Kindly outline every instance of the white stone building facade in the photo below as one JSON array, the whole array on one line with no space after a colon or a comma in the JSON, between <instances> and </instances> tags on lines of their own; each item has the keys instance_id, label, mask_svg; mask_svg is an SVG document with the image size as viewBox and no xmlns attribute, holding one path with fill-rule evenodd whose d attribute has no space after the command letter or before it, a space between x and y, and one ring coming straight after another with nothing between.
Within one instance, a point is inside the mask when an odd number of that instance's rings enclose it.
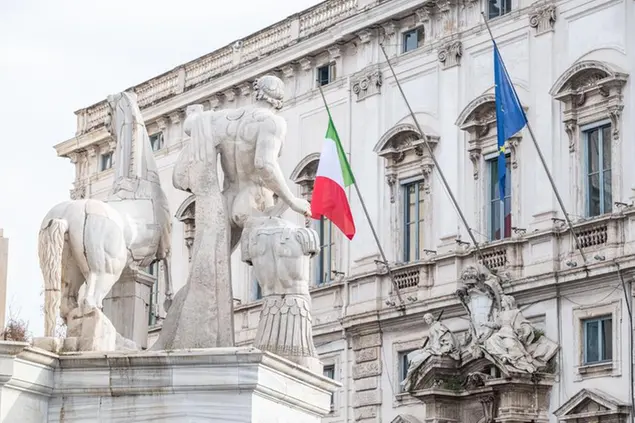
<instances>
[{"instance_id":1,"label":"white stone building facade","mask_svg":"<svg viewBox=\"0 0 635 423\"><path fill-rule=\"evenodd\" d=\"M627 421L633 390L631 289L635 259L635 169L627 158L635 157L634 88L631 74L635 69L635 2L631 0L552 1L514 0L330 0L134 87L156 152L156 159L174 217L171 277L177 290L186 279L195 218L193 198L171 186L172 169L181 148L188 140L182 129L185 106L201 102L207 109L230 108L251 103L252 81L263 74L274 73L284 80L288 94L282 113L289 127L280 161L292 187L309 199L328 118L316 84L321 84L336 126L406 306L401 310L394 288L379 261L379 253L353 188L348 193L359 233L350 242L327 222L316 223L324 247L313 265L312 291L315 341L328 374L344 385L333 397L333 412L325 422L429 422L435 407L401 391L405 353L421 346L426 333L422 313L443 311L443 322L458 335L468 330L467 317L454 293L461 270L477 261L467 233L452 205L422 140L425 135L483 250L485 265L510 277L502 288L516 298L525 316L560 346L548 407L549 421L602 416L609 421ZM492 45L481 12L486 14L509 73L574 224L587 264L576 248L526 128L508 141L508 198L502 211L495 185L496 132ZM77 136L55 146L59 156L70 158L77 171L71 198L104 198L111 187L113 143L104 127L106 105L102 102L77 111ZM248 346L255 334L260 306L259 291L248 267L235 254L232 264L237 343ZM163 269L152 269L159 279L147 278L148 301L142 303L153 342L163 317ZM418 132L379 46L384 47L424 133ZM488 421L486 411L462 412L453 421L471 422Z\"/></svg>"}]
</instances>

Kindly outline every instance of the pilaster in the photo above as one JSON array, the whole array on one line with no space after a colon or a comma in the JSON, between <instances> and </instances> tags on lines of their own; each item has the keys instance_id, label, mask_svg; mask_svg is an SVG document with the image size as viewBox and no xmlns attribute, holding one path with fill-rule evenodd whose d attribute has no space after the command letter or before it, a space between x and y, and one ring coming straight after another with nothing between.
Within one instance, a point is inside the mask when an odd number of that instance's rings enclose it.
<instances>
[{"instance_id":1,"label":"pilaster","mask_svg":"<svg viewBox=\"0 0 635 423\"><path fill-rule=\"evenodd\" d=\"M352 339L354 362L352 372L353 385L354 389L353 396L353 401L354 421L364 423L377 423L381 422L381 414L382 394L381 385L382 363L381 357L382 335L378 328L374 328L354 335Z\"/></svg>"},{"instance_id":2,"label":"pilaster","mask_svg":"<svg viewBox=\"0 0 635 423\"><path fill-rule=\"evenodd\" d=\"M553 53L554 33L552 29L555 21L555 6L542 4L535 7L533 13L530 17L530 25L536 29L536 35L531 42L533 52L540 52L541 60L530 62L531 74L540 76L533 79L530 91L533 95L532 104L537 105L529 113L528 119L535 133L536 139L547 161L547 165L552 173L567 169L567 167L554 163L554 158L565 156L568 149L561 148L561 144L551 141L557 139L561 130L559 125L552 125L551 122L559 122L558 109L553 107L554 103L549 93L553 80L557 77L553 73ZM526 212L525 222L529 223L530 231L550 228L553 223L551 219L557 215L556 209L555 196L541 161L535 148L530 148L531 153L534 157L534 166L525 167L522 176L524 185L533 187L534 192L526 191L522 202L531 208L526 211L531 213L531 222L526 222L530 219ZM564 181L571 176L553 174L556 181ZM560 184L559 189L565 190L569 184L577 184L577 181L569 181L564 184ZM516 226L524 226L518 219ZM522 191L517 191L517 195L522 195Z\"/></svg>"}]
</instances>

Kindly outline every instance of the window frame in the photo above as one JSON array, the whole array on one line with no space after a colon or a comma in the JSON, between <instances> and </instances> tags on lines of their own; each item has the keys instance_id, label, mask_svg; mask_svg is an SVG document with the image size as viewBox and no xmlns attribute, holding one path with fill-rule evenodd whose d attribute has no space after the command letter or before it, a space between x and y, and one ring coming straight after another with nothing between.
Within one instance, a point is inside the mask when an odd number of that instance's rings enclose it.
<instances>
[{"instance_id":1,"label":"window frame","mask_svg":"<svg viewBox=\"0 0 635 423\"><path fill-rule=\"evenodd\" d=\"M598 172L600 179L599 185L600 189L600 212L597 216L590 213L591 201L589 175L590 133L594 131L598 131L598 165L603 167L604 149L604 128L608 128L612 133L613 127L612 122L608 119L604 119L599 121L584 125L580 127L580 132L582 140L582 162L584 194L584 215L588 218L592 218L601 216L612 213L613 209L613 155L612 140L608 141L611 146L610 169L600 169ZM604 188L604 174L607 170L610 172L611 178L610 182L611 210L605 211L604 197L605 193Z\"/></svg>"},{"instance_id":2,"label":"window frame","mask_svg":"<svg viewBox=\"0 0 635 423\"><path fill-rule=\"evenodd\" d=\"M398 363L398 381L397 383L398 393L402 394L406 392L401 384L405 378L408 372L409 364L408 355L413 352L417 350L415 347L411 349L406 349L398 351L397 355Z\"/></svg>"},{"instance_id":3,"label":"window frame","mask_svg":"<svg viewBox=\"0 0 635 423\"><path fill-rule=\"evenodd\" d=\"M601 365L599 364L611 363L613 360L613 316L609 314L601 316L593 317L587 319L583 319L581 322L583 326L583 337L582 341L583 351L583 359L582 364L586 366ZM594 361L589 361L588 356L588 342L587 344L589 330L588 327L590 323L594 323L598 322L598 346L598 360ZM611 336L610 340L611 344L611 354L609 358L604 357L603 347L605 346L601 335L604 330L604 324L607 320L611 322Z\"/></svg>"},{"instance_id":4,"label":"window frame","mask_svg":"<svg viewBox=\"0 0 635 423\"><path fill-rule=\"evenodd\" d=\"M405 263L415 262L421 259L421 254L424 246L420 245L421 237L421 231L425 229L425 201L426 199L425 188L426 190L425 181L420 178L411 178L400 181L402 193L402 216L403 222L402 226L403 252L402 257ZM409 187L415 186L415 219L409 222ZM410 250L409 241L410 241L409 230L412 224L416 225L415 253L413 258ZM422 206L424 210L424 217L419 220L420 210Z\"/></svg>"},{"instance_id":5,"label":"window frame","mask_svg":"<svg viewBox=\"0 0 635 423\"><path fill-rule=\"evenodd\" d=\"M113 161L114 155L113 151L108 151L110 152L101 153L99 156L99 168L100 172L103 172L113 168ZM109 164L107 165L109 166L105 166L105 163Z\"/></svg>"},{"instance_id":6,"label":"window frame","mask_svg":"<svg viewBox=\"0 0 635 423\"><path fill-rule=\"evenodd\" d=\"M335 256L334 248L336 243L336 234L333 223L323 216L316 222L318 227L317 230L320 243L320 251L318 254L315 270L315 274L316 286L322 286L331 283L333 280L333 275ZM327 259L328 265L325 267L325 250L328 250ZM324 241L324 237L325 233L328 234L328 243Z\"/></svg>"},{"instance_id":7,"label":"window frame","mask_svg":"<svg viewBox=\"0 0 635 423\"><path fill-rule=\"evenodd\" d=\"M513 167L511 154L506 152L506 185L509 185L509 190L506 190L506 194L505 200L509 199L510 217L510 228L509 235L506 237L505 224L505 201L501 202L499 198L495 199L499 202L500 214L499 221L501 237L497 239L495 237L495 231L492 224L492 215L495 198L492 199L493 183L493 167L497 166L497 162L499 155L498 153L492 153L484 157L486 168L486 176L487 180L486 189L487 209L485 214L487 221L487 234L489 242L493 242L505 240L511 238L511 228L513 224L513 177L512 173Z\"/></svg>"},{"instance_id":8,"label":"window frame","mask_svg":"<svg viewBox=\"0 0 635 423\"><path fill-rule=\"evenodd\" d=\"M323 365L323 376L331 379L335 381L337 381L336 376L336 364L334 363L330 363L332 364L327 364ZM331 408L331 414L335 409L335 392L331 392L331 400L330 404ZM327 373L327 369L332 369L332 377L326 374Z\"/></svg>"},{"instance_id":9,"label":"window frame","mask_svg":"<svg viewBox=\"0 0 635 423\"><path fill-rule=\"evenodd\" d=\"M501 0L501 6L507 3L510 9L496 15L491 14L490 4L491 0L485 0L484 4L485 12L488 20L496 19L508 15L514 11L514 0ZM501 7L501 9L506 9L505 7Z\"/></svg>"},{"instance_id":10,"label":"window frame","mask_svg":"<svg viewBox=\"0 0 635 423\"><path fill-rule=\"evenodd\" d=\"M423 45L425 38L425 32L424 27L421 26L401 32L401 53L404 54L417 50L419 48ZM416 39L416 47L409 49L407 49L407 44L406 39L410 34L415 34L417 38Z\"/></svg>"},{"instance_id":11,"label":"window frame","mask_svg":"<svg viewBox=\"0 0 635 423\"><path fill-rule=\"evenodd\" d=\"M148 326L150 327L154 326L158 324L160 318L158 310L159 298L159 270L158 263L156 262L145 268L146 272L154 278L154 282L150 290L149 302L148 315ZM154 309L157 308L157 312L155 314Z\"/></svg>"},{"instance_id":12,"label":"window frame","mask_svg":"<svg viewBox=\"0 0 635 423\"><path fill-rule=\"evenodd\" d=\"M149 139L151 146L152 151L155 152L162 150L165 146L165 140L164 136L163 131L159 131L149 136ZM159 143L159 147L155 149L155 142L158 141Z\"/></svg>"},{"instance_id":13,"label":"window frame","mask_svg":"<svg viewBox=\"0 0 635 423\"><path fill-rule=\"evenodd\" d=\"M316 67L316 85L323 87L330 84L335 81L336 75L336 62L330 62ZM323 83L321 77L320 72L325 69L326 69L328 73L328 78L327 82Z\"/></svg>"}]
</instances>

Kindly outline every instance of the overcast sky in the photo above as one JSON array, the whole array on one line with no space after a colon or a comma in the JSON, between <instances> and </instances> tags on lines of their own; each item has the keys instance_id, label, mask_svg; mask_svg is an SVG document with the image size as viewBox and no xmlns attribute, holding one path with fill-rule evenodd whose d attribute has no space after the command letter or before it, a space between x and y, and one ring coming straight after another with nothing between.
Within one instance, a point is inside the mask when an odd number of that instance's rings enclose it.
<instances>
[{"instance_id":1,"label":"overcast sky","mask_svg":"<svg viewBox=\"0 0 635 423\"><path fill-rule=\"evenodd\" d=\"M53 146L74 136L76 125L74 111L102 100L106 97L237 40L319 2L315 0L244 0L233 2L206 0L18 0L0 0L0 126L2 133L0 163L0 225L9 241L9 257L7 305L13 313L28 321L33 335L42 336L43 318L41 312L43 282L37 258L37 236L40 223L47 211L56 204L67 199L75 173L69 160L56 157Z\"/></svg>"}]
</instances>

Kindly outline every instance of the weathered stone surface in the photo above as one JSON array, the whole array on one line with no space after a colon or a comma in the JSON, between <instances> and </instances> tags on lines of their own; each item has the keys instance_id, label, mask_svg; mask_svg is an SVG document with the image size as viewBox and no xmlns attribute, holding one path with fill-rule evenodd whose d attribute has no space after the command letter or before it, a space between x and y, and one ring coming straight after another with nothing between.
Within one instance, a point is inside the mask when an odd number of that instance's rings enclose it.
<instances>
[{"instance_id":1,"label":"weathered stone surface","mask_svg":"<svg viewBox=\"0 0 635 423\"><path fill-rule=\"evenodd\" d=\"M381 346L381 333L374 333L372 334L364 335L353 337L353 350L357 351L358 350L377 346Z\"/></svg>"},{"instance_id":2,"label":"weathered stone surface","mask_svg":"<svg viewBox=\"0 0 635 423\"><path fill-rule=\"evenodd\" d=\"M369 419L375 419L378 415L379 408L376 406L368 406L364 407L354 408L354 418L356 422L363 421Z\"/></svg>"},{"instance_id":3,"label":"weathered stone surface","mask_svg":"<svg viewBox=\"0 0 635 423\"><path fill-rule=\"evenodd\" d=\"M361 363L369 361L378 360L380 353L380 347L370 347L372 348L367 348L355 351L355 363Z\"/></svg>"},{"instance_id":4,"label":"weathered stone surface","mask_svg":"<svg viewBox=\"0 0 635 423\"><path fill-rule=\"evenodd\" d=\"M361 363L362 364L357 364L353 366L353 379L359 379L367 377L376 376L380 375L382 367L380 360L374 360L376 361Z\"/></svg>"},{"instance_id":5,"label":"weathered stone surface","mask_svg":"<svg viewBox=\"0 0 635 423\"><path fill-rule=\"evenodd\" d=\"M371 390L354 393L353 404L354 407L364 407L374 405L379 405L383 402L381 396L382 390L380 389Z\"/></svg>"},{"instance_id":6,"label":"weathered stone surface","mask_svg":"<svg viewBox=\"0 0 635 423\"><path fill-rule=\"evenodd\" d=\"M359 379L354 380L354 387L356 392L375 389L379 386L379 378L375 376L370 377Z\"/></svg>"}]
</instances>

